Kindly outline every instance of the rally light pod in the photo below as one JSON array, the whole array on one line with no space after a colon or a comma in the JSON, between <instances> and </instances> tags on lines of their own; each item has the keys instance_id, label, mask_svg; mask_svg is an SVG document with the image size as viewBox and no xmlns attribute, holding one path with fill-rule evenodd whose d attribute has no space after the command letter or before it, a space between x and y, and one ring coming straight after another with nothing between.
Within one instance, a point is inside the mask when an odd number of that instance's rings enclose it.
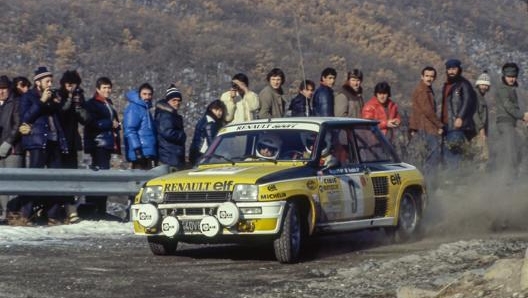
<instances>
[{"instance_id":1,"label":"rally light pod","mask_svg":"<svg viewBox=\"0 0 528 298\"><path fill-rule=\"evenodd\" d=\"M168 216L163 219L163 220L161 224L161 230L164 235L169 237L173 237L177 234L178 234L181 228L181 226L179 222L176 217L172 216Z\"/></svg>"},{"instance_id":2,"label":"rally light pod","mask_svg":"<svg viewBox=\"0 0 528 298\"><path fill-rule=\"evenodd\" d=\"M141 204L138 210L138 214L137 218L140 225L146 228L151 228L156 226L160 218L160 215L157 208L154 205L150 204Z\"/></svg>"},{"instance_id":3,"label":"rally light pod","mask_svg":"<svg viewBox=\"0 0 528 298\"><path fill-rule=\"evenodd\" d=\"M208 237L213 237L217 235L220 231L220 224L218 220L213 216L205 216L200 222L200 230L202 234Z\"/></svg>"},{"instance_id":4,"label":"rally light pod","mask_svg":"<svg viewBox=\"0 0 528 298\"><path fill-rule=\"evenodd\" d=\"M230 227L234 226L238 221L240 217L240 214L238 209L236 205L232 202L225 202L218 207L217 211L216 216L218 220L223 226Z\"/></svg>"}]
</instances>

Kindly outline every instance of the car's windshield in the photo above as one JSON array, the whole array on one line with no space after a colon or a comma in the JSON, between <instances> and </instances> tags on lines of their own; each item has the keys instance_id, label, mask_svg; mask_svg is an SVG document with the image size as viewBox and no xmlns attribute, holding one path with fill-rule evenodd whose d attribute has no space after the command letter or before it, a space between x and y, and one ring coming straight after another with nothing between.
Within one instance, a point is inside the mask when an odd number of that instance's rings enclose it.
<instances>
[{"instance_id":1,"label":"car's windshield","mask_svg":"<svg viewBox=\"0 0 528 298\"><path fill-rule=\"evenodd\" d=\"M314 131L293 129L274 129L272 130L251 130L224 134L219 136L205 155L202 163L248 162L251 161L289 161L293 160L306 161L310 160L314 158L314 147L318 134Z\"/></svg>"}]
</instances>

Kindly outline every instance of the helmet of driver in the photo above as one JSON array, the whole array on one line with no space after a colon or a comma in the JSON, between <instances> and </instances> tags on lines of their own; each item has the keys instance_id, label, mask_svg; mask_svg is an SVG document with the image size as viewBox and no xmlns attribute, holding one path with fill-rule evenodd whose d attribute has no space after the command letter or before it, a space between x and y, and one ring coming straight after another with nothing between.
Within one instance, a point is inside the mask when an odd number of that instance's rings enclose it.
<instances>
[{"instance_id":1,"label":"helmet of driver","mask_svg":"<svg viewBox=\"0 0 528 298\"><path fill-rule=\"evenodd\" d=\"M282 143L281 139L277 135L273 134L262 134L259 138L257 145L256 156L267 159L275 159L278 157Z\"/></svg>"},{"instance_id":2,"label":"helmet of driver","mask_svg":"<svg viewBox=\"0 0 528 298\"><path fill-rule=\"evenodd\" d=\"M313 132L301 132L301 140L305 148L305 151L311 154L313 149L314 149L315 143L317 137L317 133Z\"/></svg>"}]
</instances>

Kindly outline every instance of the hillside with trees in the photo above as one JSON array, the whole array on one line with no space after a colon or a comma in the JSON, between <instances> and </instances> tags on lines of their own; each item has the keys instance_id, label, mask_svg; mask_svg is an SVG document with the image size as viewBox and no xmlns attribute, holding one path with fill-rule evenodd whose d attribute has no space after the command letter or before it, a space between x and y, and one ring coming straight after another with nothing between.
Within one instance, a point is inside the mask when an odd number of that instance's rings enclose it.
<instances>
[{"instance_id":1,"label":"hillside with trees","mask_svg":"<svg viewBox=\"0 0 528 298\"><path fill-rule=\"evenodd\" d=\"M114 96L120 111L124 108L123 92L144 82L150 82L155 88L155 98L161 98L169 84L175 82L185 95L182 112L186 117L187 131L191 132L206 103L216 98L229 87L230 77L237 72L248 73L251 88L257 92L265 85L265 75L272 67L280 67L286 72L286 86L293 96L300 80L306 77L318 82L320 70L330 65L338 70L337 84L341 85L348 70L359 67L365 74L365 97L369 97L376 82L386 80L392 85L394 99L405 109L409 106L408 99L423 66L432 65L440 71L435 87L438 91L444 78L444 61L455 56L463 61L464 74L472 81L483 69L488 69L494 79L498 81L500 66L511 59L522 65L521 86L527 82L528 55L527 24L527 2L519 0L436 1L432 0L368 0L292 0L288 1L212 0L177 1L171 0L25 0L21 1L4 1L0 3L2 36L0 65L2 74L31 76L38 65L46 65L54 71L57 80L65 69L77 69L83 78L83 86L91 95L96 77L107 76L114 81Z\"/></svg>"}]
</instances>

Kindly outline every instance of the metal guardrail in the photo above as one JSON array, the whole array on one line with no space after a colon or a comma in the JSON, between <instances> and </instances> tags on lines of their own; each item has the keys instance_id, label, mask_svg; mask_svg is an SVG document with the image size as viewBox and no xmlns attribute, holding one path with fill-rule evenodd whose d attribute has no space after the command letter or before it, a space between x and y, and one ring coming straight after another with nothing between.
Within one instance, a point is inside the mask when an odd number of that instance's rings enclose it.
<instances>
[{"instance_id":1,"label":"metal guardrail","mask_svg":"<svg viewBox=\"0 0 528 298\"><path fill-rule=\"evenodd\" d=\"M70 169L46 169L24 168L0 168L0 194L9 195L35 195L42 196L65 195L97 195L101 196L118 195L135 195L143 184L150 179L169 173L169 167L165 165L148 170L114 170Z\"/></svg>"}]
</instances>

